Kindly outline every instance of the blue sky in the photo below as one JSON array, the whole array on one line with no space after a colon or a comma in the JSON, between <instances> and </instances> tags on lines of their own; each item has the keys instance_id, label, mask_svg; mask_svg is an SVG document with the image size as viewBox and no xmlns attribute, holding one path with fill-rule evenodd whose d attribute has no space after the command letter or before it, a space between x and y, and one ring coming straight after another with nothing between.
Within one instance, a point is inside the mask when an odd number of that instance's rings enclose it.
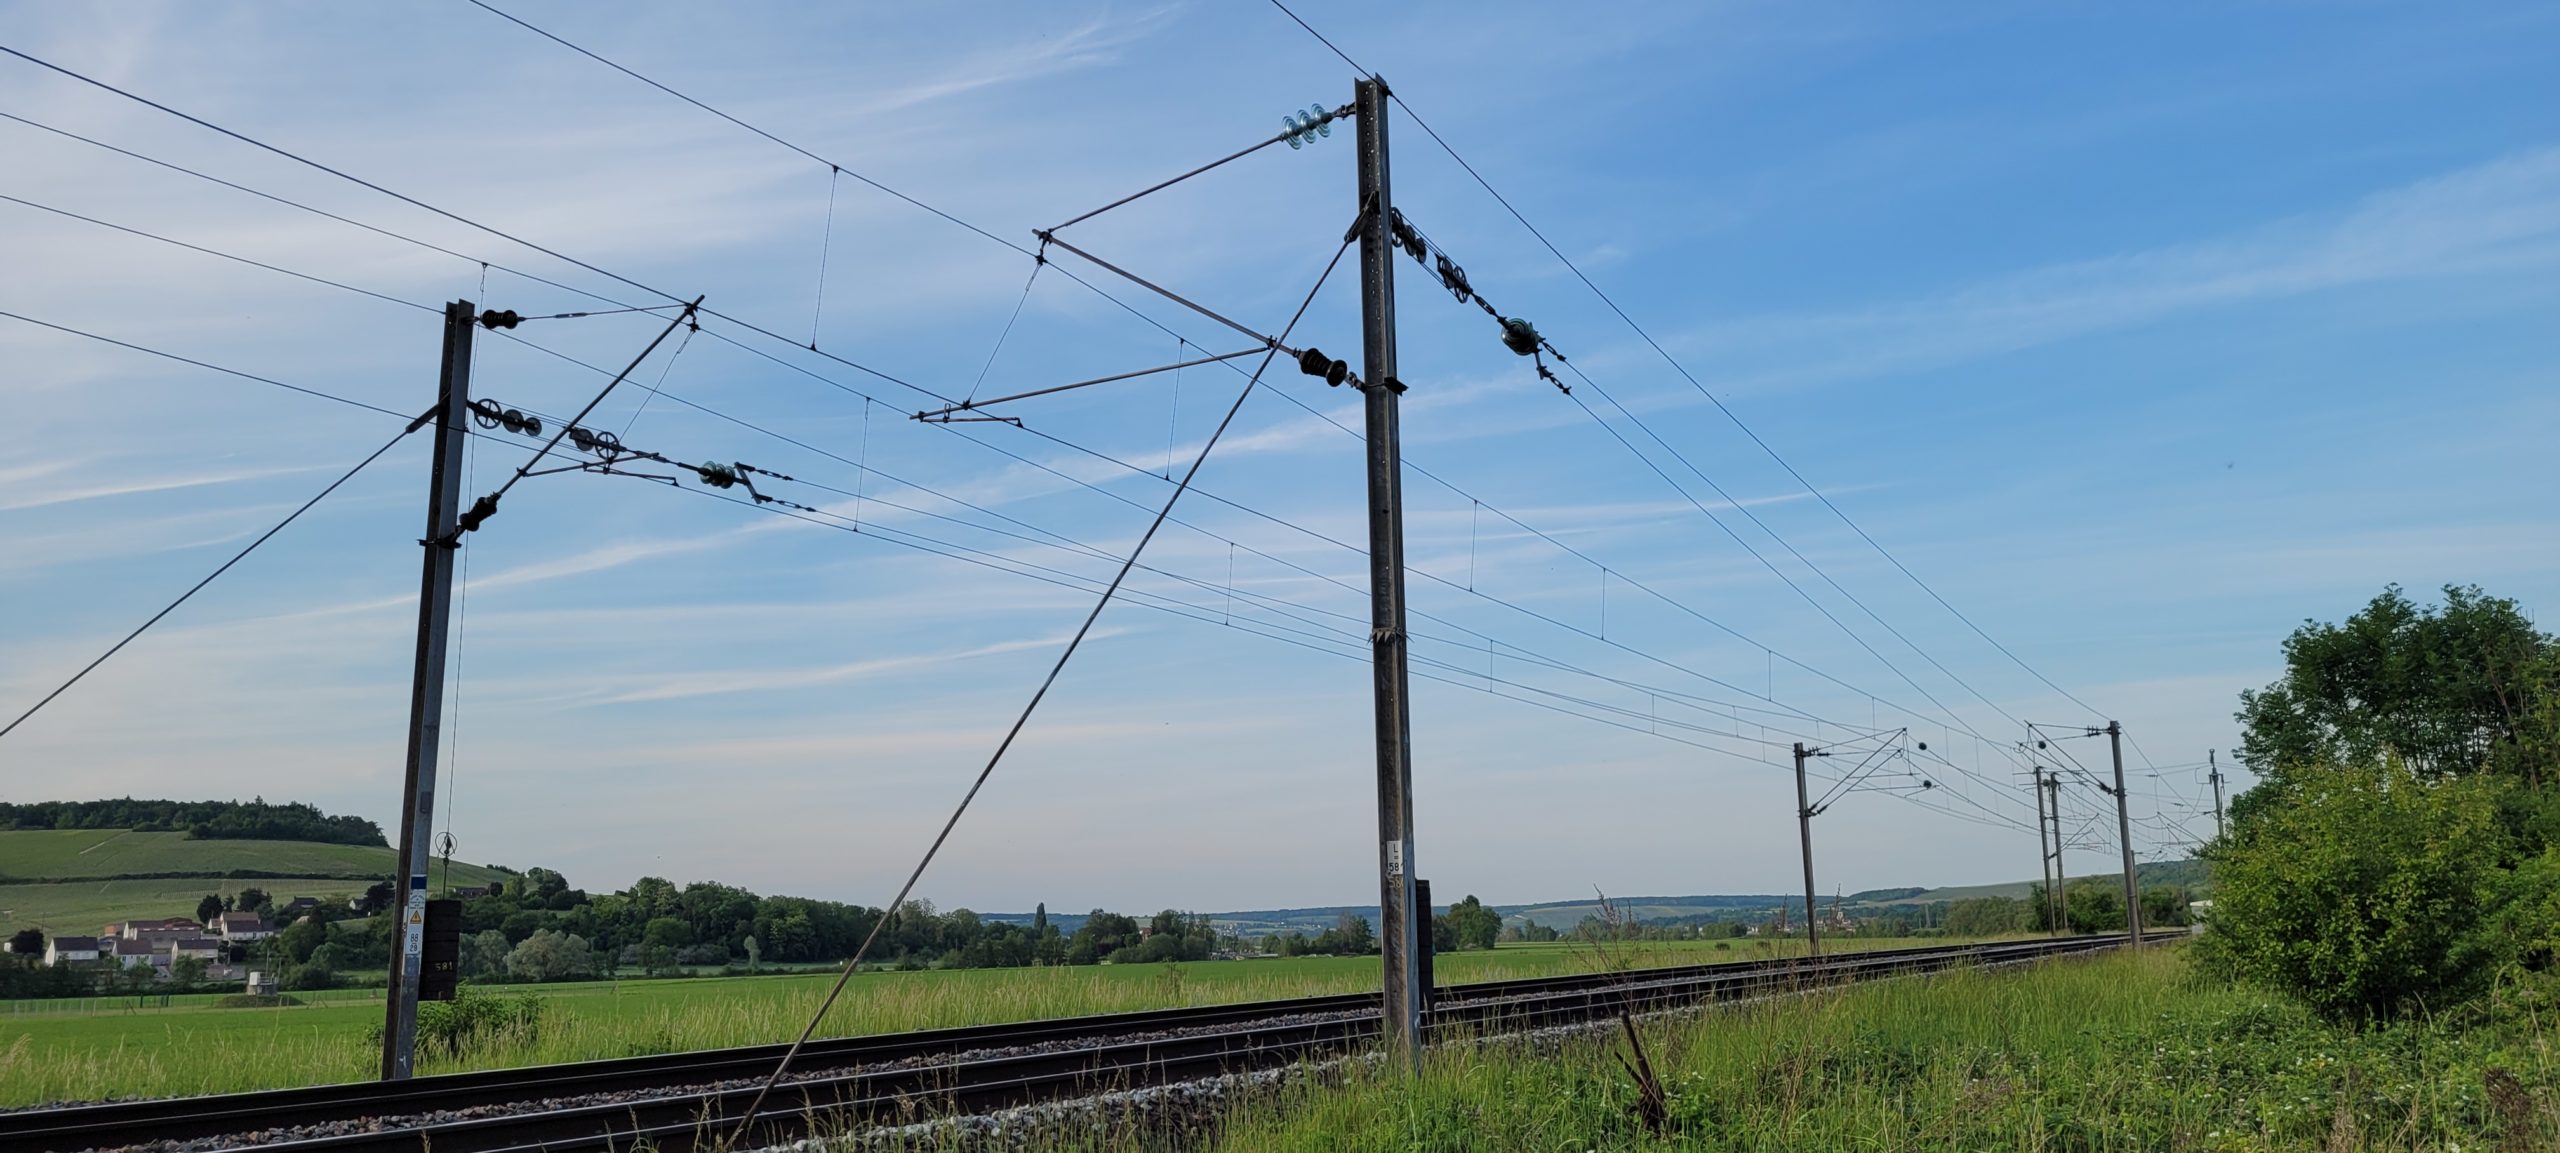
<instances>
[{"instance_id":1,"label":"blue sky","mask_svg":"<svg viewBox=\"0 0 2560 1153\"><path fill-rule=\"evenodd\" d=\"M2196 761L2232 744L2235 693L2269 679L2288 628L2349 613L2383 586L2476 582L2540 610L2560 577L2548 486L2560 291L2560 19L2529 5L2408 6L1628 5L1565 21L1549 6L1308 4L1299 10L1396 90L1787 462L1993 638L2133 734L2138 848L2148 857L2209 826ZM1816 822L1822 889L2012 879L2034 859L2012 722L2094 719L1988 645L1823 508L1399 113L1396 201L1505 311L1529 317L1598 384L1561 397L1409 262L1399 266L1407 460L1409 509L1417 681L1417 864L1442 892L1508 902L1606 892L1787 891L1797 883L1787 740L1906 725L1947 759L1930 809L1888 792L1853 792ZM468 859L557 867L592 888L650 873L878 903L887 898L1089 604L1091 594L900 545L901 540L1103 580L1241 383L1212 367L1024 403L1033 427L915 425L921 394L721 320L634 378L823 454L626 385L596 421L670 457L744 461L813 482L771 489L834 516L833 530L624 478L531 479L468 546L447 818ZM460 1L399 7L10 5L7 43L492 226L940 393L1012 391L1177 359L1177 337L1002 248L729 125ZM1243 907L1364 901L1375 891L1361 554L1361 477L1356 397L1288 371L1251 399L1136 579L1062 679L920 890L947 907ZM1010 240L1268 134L1287 110L1348 99L1350 69L1267 5L904 8L553 5L509 11ZM397 804L426 443L405 444L0 745L0 797L267 796L392 820ZM29 702L396 430L391 420L0 317L0 702ZM2 120L0 193L428 305L460 297L536 314L599 306L478 261L645 304L637 290L14 60L0 60L0 110L453 249L461 260ZM408 412L433 398L435 316L0 201L1 309ZM1348 131L1300 151L1274 149L1070 230L1077 243L1270 331L1313 283L1355 209ZM537 323L479 346L477 393L555 415L575 411L602 379L531 347L619 365L659 323L625 315ZM1297 337L1348 357L1359 345L1353 281L1334 279ZM1198 348L1240 348L1211 323L1062 260ZM479 443L470 490L491 489L526 449ZM2105 834L2094 792L2065 792L2079 841ZM1704 513L1611 435L1614 427L1690 489ZM1660 451L1656 432L1758 523Z\"/></svg>"}]
</instances>

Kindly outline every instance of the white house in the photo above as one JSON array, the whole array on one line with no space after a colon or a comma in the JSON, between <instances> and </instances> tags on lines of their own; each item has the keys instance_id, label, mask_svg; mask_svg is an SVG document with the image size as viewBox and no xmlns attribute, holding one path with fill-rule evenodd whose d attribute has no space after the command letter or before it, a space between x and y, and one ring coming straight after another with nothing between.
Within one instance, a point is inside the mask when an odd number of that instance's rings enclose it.
<instances>
[{"instance_id":1,"label":"white house","mask_svg":"<svg viewBox=\"0 0 2560 1153\"><path fill-rule=\"evenodd\" d=\"M129 968L137 964L149 965L158 975L166 977L174 957L162 942L120 937L110 942L102 942L101 957L109 957L117 968Z\"/></svg>"},{"instance_id":2,"label":"white house","mask_svg":"<svg viewBox=\"0 0 2560 1153\"><path fill-rule=\"evenodd\" d=\"M253 912L224 912L204 927L226 941L245 942L263 939L274 935L274 931L260 914Z\"/></svg>"},{"instance_id":3,"label":"white house","mask_svg":"<svg viewBox=\"0 0 2560 1153\"><path fill-rule=\"evenodd\" d=\"M49 966L71 963L96 962L100 957L100 939L93 937L54 937L47 942L44 963Z\"/></svg>"}]
</instances>

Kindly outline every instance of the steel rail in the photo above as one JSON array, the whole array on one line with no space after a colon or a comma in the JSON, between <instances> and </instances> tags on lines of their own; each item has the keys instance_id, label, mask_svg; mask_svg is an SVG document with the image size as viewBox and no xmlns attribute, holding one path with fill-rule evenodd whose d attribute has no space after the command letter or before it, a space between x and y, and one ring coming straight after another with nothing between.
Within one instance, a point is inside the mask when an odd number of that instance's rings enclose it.
<instances>
[{"instance_id":1,"label":"steel rail","mask_svg":"<svg viewBox=\"0 0 2560 1153\"><path fill-rule=\"evenodd\" d=\"M689 1149L724 1117L736 1117L781 1045L764 1046L278 1091L91 1105L0 1114L0 1150L69 1151L181 1139L196 1148L491 1153L512 1149L603 1150L647 1140L666 1150ZM1376 1036L1374 992L838 1039L805 1048L802 1067L816 1075L776 1087L781 1105L757 1122L758 1139L785 1140L825 1126L965 1112L1284 1065L1352 1049ZM2121 946L2123 938L2112 936L1883 950L1819 959L1773 959L1445 986L1438 993L1430 1027L1436 1037L1532 1028L1760 993L1976 964L2013 964ZM351 1120L439 1116L443 1119L281 1141L256 1141L260 1131ZM450 1114L513 1104L678 1089L659 1097L455 1119ZM1027 1053L978 1054L1071 1041L1094 1043Z\"/></svg>"}]
</instances>

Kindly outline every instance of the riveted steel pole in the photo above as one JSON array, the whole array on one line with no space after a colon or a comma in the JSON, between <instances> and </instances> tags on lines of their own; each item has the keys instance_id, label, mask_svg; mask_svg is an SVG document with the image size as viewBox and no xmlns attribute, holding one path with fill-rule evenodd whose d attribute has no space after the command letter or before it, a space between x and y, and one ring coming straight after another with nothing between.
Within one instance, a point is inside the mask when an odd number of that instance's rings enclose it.
<instances>
[{"instance_id":1,"label":"riveted steel pole","mask_svg":"<svg viewBox=\"0 0 2560 1153\"><path fill-rule=\"evenodd\" d=\"M2111 720L2106 728L2114 764L2115 794L2118 810L2128 936L2130 948L2140 949L2142 932L2135 858L2129 824L2129 796L2126 784L2121 747L2121 726Z\"/></svg>"},{"instance_id":2,"label":"riveted steel pole","mask_svg":"<svg viewBox=\"0 0 2560 1153\"><path fill-rule=\"evenodd\" d=\"M1810 819L1813 814L1809 801L1806 779L1806 760L1811 754L1801 742L1794 745L1794 768L1799 801L1800 840L1805 887L1804 896L1809 956L1820 956L1819 936L1816 918L1816 900L1814 866L1810 838Z\"/></svg>"},{"instance_id":3,"label":"riveted steel pole","mask_svg":"<svg viewBox=\"0 0 2560 1153\"><path fill-rule=\"evenodd\" d=\"M2053 854L2049 835L2047 799L2045 793L2043 771L2040 766L2032 766L2031 771L2033 777L2032 786L2037 802L2037 829L2039 836L2040 872L2043 883L2043 891L2040 895L2042 906L2039 911L2039 919L2048 921L2048 929L2052 928L2053 898L2055 883L2053 876Z\"/></svg>"},{"instance_id":4,"label":"riveted steel pole","mask_svg":"<svg viewBox=\"0 0 2560 1153\"><path fill-rule=\"evenodd\" d=\"M2224 777L2219 770L2216 750L2209 750L2209 776L2214 794L2216 829L2217 841L2225 835L2224 795L2223 790Z\"/></svg>"},{"instance_id":5,"label":"riveted steel pole","mask_svg":"<svg viewBox=\"0 0 2560 1153\"><path fill-rule=\"evenodd\" d=\"M2043 784L2052 827L2052 871L2054 885L2048 896L2050 907L2049 914L2058 933L2067 931L2067 902L2063 891L2068 882L2064 861L2063 833L2059 811L2059 775L2054 773L2046 773Z\"/></svg>"},{"instance_id":6,"label":"riveted steel pole","mask_svg":"<svg viewBox=\"0 0 2560 1153\"><path fill-rule=\"evenodd\" d=\"M469 377L475 317L472 301L454 301L445 311L442 359L423 560L422 585L393 906L380 914L397 918L391 944L381 1071L384 1081L412 1076L429 867L429 833L432 827L455 556L454 534L460 507L463 450L468 434Z\"/></svg>"},{"instance_id":7,"label":"riveted steel pole","mask_svg":"<svg viewBox=\"0 0 2560 1153\"><path fill-rule=\"evenodd\" d=\"M1383 976L1382 1033L1400 1065L1418 1071L1421 1054L1421 950L1428 948L1415 901L1411 760L1398 397L1392 249L1388 222L1391 203L1386 116L1387 90L1381 79L1369 78L1355 82L1359 187L1361 272L1370 561Z\"/></svg>"}]
</instances>

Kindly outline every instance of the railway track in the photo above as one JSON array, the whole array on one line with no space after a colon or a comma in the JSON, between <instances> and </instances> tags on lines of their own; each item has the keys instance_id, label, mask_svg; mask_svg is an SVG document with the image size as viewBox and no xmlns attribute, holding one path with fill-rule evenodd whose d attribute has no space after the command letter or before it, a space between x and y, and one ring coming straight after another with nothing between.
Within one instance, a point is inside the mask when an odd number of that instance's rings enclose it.
<instances>
[{"instance_id":1,"label":"railway track","mask_svg":"<svg viewBox=\"0 0 2560 1153\"><path fill-rule=\"evenodd\" d=\"M98 1104L0 1114L0 1152L58 1153L176 1141L194 1149L232 1148L343 1153L557 1153L628 1148L644 1140L667 1152L708 1146L731 1129L786 1047L771 1045L264 1092ZM750 1146L787 1141L821 1128L986 1112L1014 1106L1277 1067L1352 1051L1377 1036L1376 994L1352 994L835 1039L809 1044L763 1106ZM1967 965L2009 965L2117 947L2122 938L2108 936L1878 951L1808 960L1771 960L1445 986L1436 991L1428 1028L1434 1038L1545 1027L1810 986L1867 980Z\"/></svg>"}]
</instances>

